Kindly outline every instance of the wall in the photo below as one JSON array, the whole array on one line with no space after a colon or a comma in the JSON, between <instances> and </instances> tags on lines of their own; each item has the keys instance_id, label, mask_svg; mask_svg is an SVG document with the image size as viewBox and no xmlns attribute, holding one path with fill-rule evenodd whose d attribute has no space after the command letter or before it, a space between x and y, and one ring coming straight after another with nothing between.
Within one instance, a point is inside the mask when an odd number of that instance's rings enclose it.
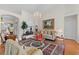
<instances>
[{"instance_id":1,"label":"wall","mask_svg":"<svg viewBox=\"0 0 79 59\"><path fill-rule=\"evenodd\" d=\"M79 14L78 12L77 19L78 19L77 22L77 39L79 42Z\"/></svg>"},{"instance_id":2,"label":"wall","mask_svg":"<svg viewBox=\"0 0 79 59\"><path fill-rule=\"evenodd\" d=\"M5 10L1 10L0 8L0 16L3 15L12 15L18 18L19 19L20 19L20 15L13 13Z\"/></svg>"},{"instance_id":3,"label":"wall","mask_svg":"<svg viewBox=\"0 0 79 59\"><path fill-rule=\"evenodd\" d=\"M29 21L29 17L31 16L28 12L22 11L21 10L21 15L18 26L19 30L19 34L18 34L20 41L21 39L21 37L23 33L23 30L21 29L22 21L26 21L27 24L29 23L27 21Z\"/></svg>"},{"instance_id":4,"label":"wall","mask_svg":"<svg viewBox=\"0 0 79 59\"><path fill-rule=\"evenodd\" d=\"M34 27L32 28L34 32L35 29L35 26L38 25L38 27L41 31L42 29L42 19L41 21L40 17L34 16L33 13L32 13L22 10L21 15L19 22L19 28L18 26L19 30L19 38L22 36L23 32L22 28L21 30L22 21L25 21L27 24L29 28L30 26ZM28 30L30 28L26 29Z\"/></svg>"},{"instance_id":5,"label":"wall","mask_svg":"<svg viewBox=\"0 0 79 59\"><path fill-rule=\"evenodd\" d=\"M77 15L77 40L79 40L79 5L71 5L65 4L67 5L59 5L54 8L51 8L52 12L48 11L48 12L43 14L43 19L45 20L46 19L55 18L55 29L57 30L58 29L62 29L64 33L64 17L67 16L73 15Z\"/></svg>"},{"instance_id":6,"label":"wall","mask_svg":"<svg viewBox=\"0 0 79 59\"><path fill-rule=\"evenodd\" d=\"M51 8L52 12L48 11L47 13L43 14L43 18L44 20L47 19L54 18L55 20L55 30L61 29L64 33L64 24L63 26L64 22L64 6L63 5L59 5L54 8Z\"/></svg>"},{"instance_id":7,"label":"wall","mask_svg":"<svg viewBox=\"0 0 79 59\"><path fill-rule=\"evenodd\" d=\"M65 12L65 16L77 15L77 41L79 41L79 5L77 4L73 5L69 5L71 6L67 5L65 9L66 11Z\"/></svg>"}]
</instances>

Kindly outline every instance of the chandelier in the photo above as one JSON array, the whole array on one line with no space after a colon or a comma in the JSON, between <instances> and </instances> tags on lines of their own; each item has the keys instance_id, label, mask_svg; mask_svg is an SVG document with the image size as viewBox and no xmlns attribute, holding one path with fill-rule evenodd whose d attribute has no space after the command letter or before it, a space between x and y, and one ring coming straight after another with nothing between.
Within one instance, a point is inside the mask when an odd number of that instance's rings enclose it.
<instances>
[{"instance_id":1,"label":"chandelier","mask_svg":"<svg viewBox=\"0 0 79 59\"><path fill-rule=\"evenodd\" d=\"M37 11L37 12L34 13L34 16L37 17L41 18L42 16L42 14L41 13Z\"/></svg>"}]
</instances>

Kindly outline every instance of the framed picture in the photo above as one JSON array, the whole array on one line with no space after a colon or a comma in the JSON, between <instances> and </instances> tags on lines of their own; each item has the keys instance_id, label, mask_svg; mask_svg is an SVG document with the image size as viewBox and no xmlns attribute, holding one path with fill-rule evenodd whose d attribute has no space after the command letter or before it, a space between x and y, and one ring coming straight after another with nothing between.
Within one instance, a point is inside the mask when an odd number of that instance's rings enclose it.
<instances>
[{"instance_id":1,"label":"framed picture","mask_svg":"<svg viewBox=\"0 0 79 59\"><path fill-rule=\"evenodd\" d=\"M46 29L54 29L54 19L47 19L49 20L44 20L43 23L43 28Z\"/></svg>"}]
</instances>

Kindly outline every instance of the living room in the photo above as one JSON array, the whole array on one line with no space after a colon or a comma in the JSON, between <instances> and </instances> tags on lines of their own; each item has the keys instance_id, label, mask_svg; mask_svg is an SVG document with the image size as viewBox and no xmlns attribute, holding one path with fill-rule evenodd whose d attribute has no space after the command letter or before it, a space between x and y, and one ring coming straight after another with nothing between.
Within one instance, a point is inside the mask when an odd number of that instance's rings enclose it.
<instances>
[{"instance_id":1,"label":"living room","mask_svg":"<svg viewBox=\"0 0 79 59\"><path fill-rule=\"evenodd\" d=\"M24 4L4 4L0 5L0 35L1 38L0 43L1 44L0 47L0 52L3 56L4 54L9 55L16 55L14 54L19 55L19 54L22 55L74 55L79 54L79 50L78 52L79 46L78 48L79 44L79 36L78 38L79 32L79 23L78 25L79 19L79 5L59 4L29 4L30 5ZM15 49L17 45L21 48L19 48L21 51L19 53L17 52L18 50L19 49ZM10 50L8 49L10 48L6 46L11 44L12 45ZM73 20L73 22L71 23L68 23L70 19L70 22L71 22L72 18ZM67 23L65 20L67 20L68 19ZM76 20L75 22L74 20L75 18ZM73 50L69 49L72 48ZM74 25L71 25L72 24ZM72 35L73 34L75 35ZM15 50L12 50L13 49Z\"/></svg>"}]
</instances>

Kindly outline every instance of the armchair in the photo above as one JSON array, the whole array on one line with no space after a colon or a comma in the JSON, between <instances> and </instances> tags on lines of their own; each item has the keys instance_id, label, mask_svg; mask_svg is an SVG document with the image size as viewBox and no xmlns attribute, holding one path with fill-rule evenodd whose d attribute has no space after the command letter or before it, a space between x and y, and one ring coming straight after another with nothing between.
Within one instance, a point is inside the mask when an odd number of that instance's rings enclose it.
<instances>
[{"instance_id":1,"label":"armchair","mask_svg":"<svg viewBox=\"0 0 79 59\"><path fill-rule=\"evenodd\" d=\"M6 41L5 50L5 55L42 55L43 54L41 50L36 48L30 47L26 47L24 50L16 41L9 39Z\"/></svg>"}]
</instances>

